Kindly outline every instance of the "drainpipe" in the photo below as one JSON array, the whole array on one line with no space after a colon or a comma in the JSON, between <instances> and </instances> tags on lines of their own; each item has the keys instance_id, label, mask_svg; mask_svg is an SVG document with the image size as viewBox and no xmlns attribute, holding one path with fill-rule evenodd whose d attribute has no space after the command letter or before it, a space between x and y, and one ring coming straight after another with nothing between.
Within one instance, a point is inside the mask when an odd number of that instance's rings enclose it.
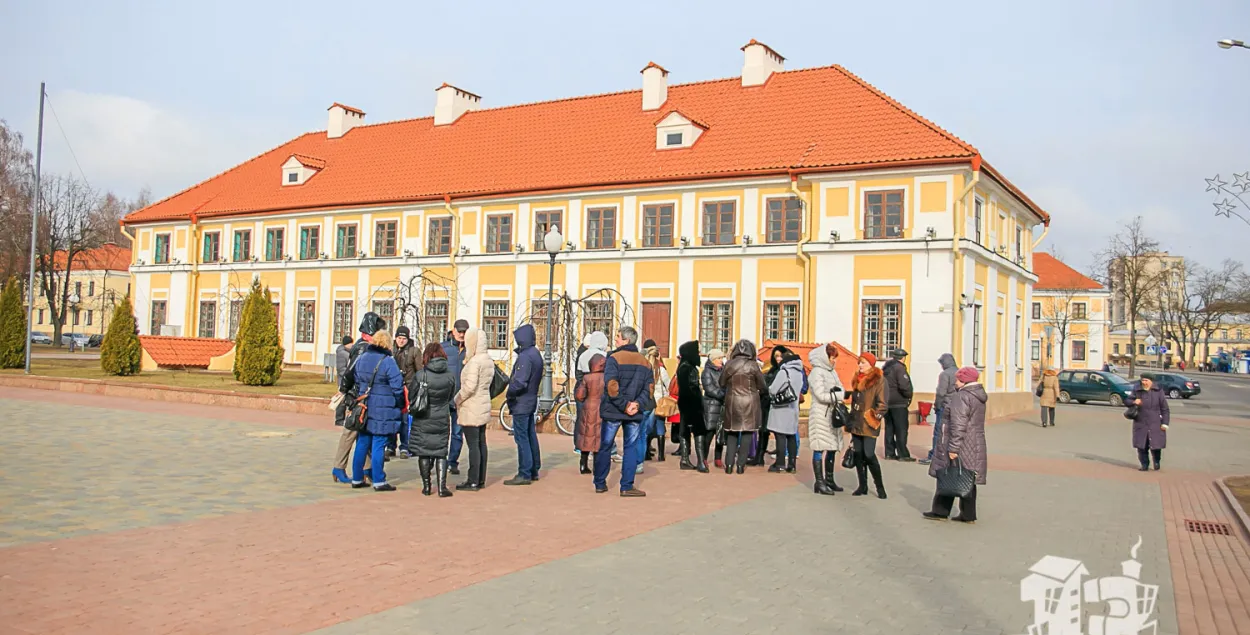
<instances>
[{"instance_id":1,"label":"drainpipe","mask_svg":"<svg viewBox=\"0 0 1250 635\"><path fill-rule=\"evenodd\" d=\"M803 263L803 324L804 341L814 341L814 307L811 300L813 283L812 278L812 257L804 252L804 246L812 241L811 234L814 229L815 222L809 201L802 190L797 186L798 176L791 170L790 175L790 188L800 200L806 216L804 220L807 228L796 247L796 255Z\"/></svg>"},{"instance_id":2,"label":"drainpipe","mask_svg":"<svg viewBox=\"0 0 1250 635\"><path fill-rule=\"evenodd\" d=\"M968 206L966 200L982 176L980 171L982 160L979 154L972 158L972 177L956 198L958 216L953 221L952 253L953 257L953 279L951 344L953 348L961 326L961 297L963 293L963 281L961 243L960 220L966 221Z\"/></svg>"},{"instance_id":3,"label":"drainpipe","mask_svg":"<svg viewBox=\"0 0 1250 635\"><path fill-rule=\"evenodd\" d=\"M191 337L190 325L192 324L192 318L197 316L196 309L198 294L198 267L199 261L197 248L198 244L198 215L193 212L190 216L191 225L189 229L188 246L188 260L191 265L191 273L189 285L189 294L184 322L187 327L184 337Z\"/></svg>"},{"instance_id":4,"label":"drainpipe","mask_svg":"<svg viewBox=\"0 0 1250 635\"><path fill-rule=\"evenodd\" d=\"M1043 224L1044 228L1043 232L1032 245L1030 252L1031 253L1035 251L1037 247L1044 239L1048 233L1049 229L1049 220L1045 220Z\"/></svg>"},{"instance_id":5,"label":"drainpipe","mask_svg":"<svg viewBox=\"0 0 1250 635\"><path fill-rule=\"evenodd\" d=\"M449 298L449 305L452 309L453 314L457 311L459 294L458 281L458 274L456 258L459 250L460 224L460 220L454 211L451 206L451 198L449 194L444 194L443 200L445 209L452 218L452 225L453 235L451 243L452 247L449 254L449 259L452 269L451 294ZM449 318L453 320L457 317L453 315Z\"/></svg>"},{"instance_id":6,"label":"drainpipe","mask_svg":"<svg viewBox=\"0 0 1250 635\"><path fill-rule=\"evenodd\" d=\"M128 232L126 226L123 222L119 221L120 232L130 241L132 253L132 266L137 255L137 249L135 243L135 237ZM134 277L135 276L128 271L133 288ZM128 293L126 297L130 297Z\"/></svg>"}]
</instances>

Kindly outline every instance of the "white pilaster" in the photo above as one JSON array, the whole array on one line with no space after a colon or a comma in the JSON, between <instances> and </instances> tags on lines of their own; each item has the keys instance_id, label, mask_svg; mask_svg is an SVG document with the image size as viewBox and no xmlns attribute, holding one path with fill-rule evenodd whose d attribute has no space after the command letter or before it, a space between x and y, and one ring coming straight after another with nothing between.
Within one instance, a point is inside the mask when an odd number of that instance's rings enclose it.
<instances>
[{"instance_id":1,"label":"white pilaster","mask_svg":"<svg viewBox=\"0 0 1250 635\"><path fill-rule=\"evenodd\" d=\"M675 239L679 241L681 237L689 238L693 244L697 244L698 222L701 213L697 206L696 197L695 192L684 192L681 198L680 219L680 234Z\"/></svg>"},{"instance_id":2,"label":"white pilaster","mask_svg":"<svg viewBox=\"0 0 1250 635\"><path fill-rule=\"evenodd\" d=\"M694 261L689 256L679 260L679 275L677 289L677 301L675 309L675 316L677 325L675 345L671 348L676 351L676 344L695 339L695 327L697 307L695 303Z\"/></svg>"},{"instance_id":3,"label":"white pilaster","mask_svg":"<svg viewBox=\"0 0 1250 635\"><path fill-rule=\"evenodd\" d=\"M759 194L757 188L744 188L740 224L742 234L749 236L754 240L759 232Z\"/></svg>"},{"instance_id":4,"label":"white pilaster","mask_svg":"<svg viewBox=\"0 0 1250 635\"><path fill-rule=\"evenodd\" d=\"M741 260L741 301L737 303L737 309L739 325L739 337L755 342L760 342L762 333L759 320L762 304L759 299L758 258L754 257L746 257Z\"/></svg>"},{"instance_id":5,"label":"white pilaster","mask_svg":"<svg viewBox=\"0 0 1250 635\"><path fill-rule=\"evenodd\" d=\"M629 240L631 244L638 246L638 237L641 233L638 228L637 201L636 196L630 195L623 198L623 207L621 215L621 222L619 230L618 243L622 240Z\"/></svg>"},{"instance_id":6,"label":"white pilaster","mask_svg":"<svg viewBox=\"0 0 1250 635\"><path fill-rule=\"evenodd\" d=\"M284 361L288 363L294 363L295 341L295 309L298 299L295 283L295 270L287 269L285 273L285 279L280 307L283 315L282 344L285 350L284 355Z\"/></svg>"},{"instance_id":7,"label":"white pilaster","mask_svg":"<svg viewBox=\"0 0 1250 635\"><path fill-rule=\"evenodd\" d=\"M623 260L620 266L620 276L618 290L622 295L626 304L634 311L632 326L641 330L641 307L637 301L637 290L634 277L635 273L633 260Z\"/></svg>"}]
</instances>

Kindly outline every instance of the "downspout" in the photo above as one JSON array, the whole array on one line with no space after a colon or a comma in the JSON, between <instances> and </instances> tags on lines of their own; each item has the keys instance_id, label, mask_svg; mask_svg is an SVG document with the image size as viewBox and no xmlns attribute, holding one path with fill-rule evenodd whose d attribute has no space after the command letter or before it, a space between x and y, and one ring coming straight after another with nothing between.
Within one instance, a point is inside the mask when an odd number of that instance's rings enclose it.
<instances>
[{"instance_id":1,"label":"downspout","mask_svg":"<svg viewBox=\"0 0 1250 635\"><path fill-rule=\"evenodd\" d=\"M796 255L803 263L803 289L802 296L804 341L814 341L814 307L811 298L813 285L812 274L812 257L804 252L804 247L812 240L811 236L815 223L810 204L803 192L797 185L798 177L794 172L790 170L790 188L801 201L804 212L807 217L804 221L807 228L796 247Z\"/></svg>"},{"instance_id":2,"label":"downspout","mask_svg":"<svg viewBox=\"0 0 1250 635\"><path fill-rule=\"evenodd\" d=\"M448 318L454 320L458 307L459 293L457 264L456 260L459 250L460 220L451 206L451 198L449 194L444 194L443 199L445 209L452 219L452 247L449 252L449 259L452 271L452 289L449 299L449 306L453 315Z\"/></svg>"},{"instance_id":3,"label":"downspout","mask_svg":"<svg viewBox=\"0 0 1250 635\"><path fill-rule=\"evenodd\" d=\"M1032 245L1030 249L1030 255L1035 251L1037 247L1044 239L1048 233L1049 229L1049 221L1048 219L1043 222L1044 229L1043 232Z\"/></svg>"},{"instance_id":4,"label":"downspout","mask_svg":"<svg viewBox=\"0 0 1250 635\"><path fill-rule=\"evenodd\" d=\"M192 211L190 215L191 225L189 229L188 246L188 259L191 266L191 279L189 285L189 292L184 323L188 327L184 337L191 337L191 330L192 318L196 316L195 307L198 296L198 268L199 260L197 255L198 237L198 215Z\"/></svg>"},{"instance_id":5,"label":"downspout","mask_svg":"<svg viewBox=\"0 0 1250 635\"><path fill-rule=\"evenodd\" d=\"M962 271L961 234L961 224L967 220L967 204L966 199L980 180L981 175L980 171L982 160L979 154L972 158L972 177L956 198L957 204L957 214L953 221L952 251L953 279L951 343L952 349L957 340L962 322L960 316L962 311L961 300L963 293L964 276Z\"/></svg>"},{"instance_id":6,"label":"downspout","mask_svg":"<svg viewBox=\"0 0 1250 635\"><path fill-rule=\"evenodd\" d=\"M137 249L135 245L135 237L128 232L125 224L121 221L118 222L120 231L130 242L132 254L132 260L131 265L134 265L137 254ZM133 288L134 276L135 275L128 270L131 284L131 288ZM129 298L129 294L127 294L126 298Z\"/></svg>"}]
</instances>

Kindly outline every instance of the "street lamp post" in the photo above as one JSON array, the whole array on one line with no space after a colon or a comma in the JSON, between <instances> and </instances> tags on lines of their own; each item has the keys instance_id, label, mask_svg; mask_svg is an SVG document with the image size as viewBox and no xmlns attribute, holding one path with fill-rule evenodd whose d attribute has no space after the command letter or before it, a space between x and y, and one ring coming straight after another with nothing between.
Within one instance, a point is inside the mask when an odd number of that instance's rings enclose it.
<instances>
[{"instance_id":1,"label":"street lamp post","mask_svg":"<svg viewBox=\"0 0 1250 635\"><path fill-rule=\"evenodd\" d=\"M1230 49L1236 47L1245 48L1250 49L1250 47L1244 42L1240 40L1228 39L1223 39L1216 42L1218 46L1223 49Z\"/></svg>"},{"instance_id":2,"label":"street lamp post","mask_svg":"<svg viewBox=\"0 0 1250 635\"><path fill-rule=\"evenodd\" d=\"M554 287L554 268L557 256L564 244L564 238L559 231L558 227L553 225L544 237L544 246L549 256L549 285L546 308L546 331L544 357L544 370L540 393L540 401L544 410L549 408L553 400L552 355L552 338Z\"/></svg>"}]
</instances>

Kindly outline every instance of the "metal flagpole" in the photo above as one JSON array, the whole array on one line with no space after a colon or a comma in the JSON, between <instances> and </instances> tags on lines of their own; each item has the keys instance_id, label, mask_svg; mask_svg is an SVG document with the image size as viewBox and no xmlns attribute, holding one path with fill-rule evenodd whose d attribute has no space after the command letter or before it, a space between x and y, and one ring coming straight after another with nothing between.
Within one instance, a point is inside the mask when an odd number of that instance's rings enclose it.
<instances>
[{"instance_id":1,"label":"metal flagpole","mask_svg":"<svg viewBox=\"0 0 1250 635\"><path fill-rule=\"evenodd\" d=\"M35 192L31 215L31 237L28 280L28 306L25 351L25 363L24 372L30 375L31 365L31 342L33 327L35 288L35 267L38 212L41 201L41 163L45 92L45 83L41 82L40 87L38 125L35 172Z\"/></svg>"}]
</instances>

